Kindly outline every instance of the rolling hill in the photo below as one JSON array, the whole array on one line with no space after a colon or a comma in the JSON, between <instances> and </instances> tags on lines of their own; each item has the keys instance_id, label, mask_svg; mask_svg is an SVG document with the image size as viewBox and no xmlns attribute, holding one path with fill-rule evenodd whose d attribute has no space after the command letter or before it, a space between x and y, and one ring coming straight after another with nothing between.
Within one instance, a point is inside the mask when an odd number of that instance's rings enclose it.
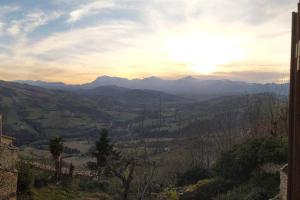
<instances>
[{"instance_id":1,"label":"rolling hill","mask_svg":"<svg viewBox=\"0 0 300 200\"><path fill-rule=\"evenodd\" d=\"M4 114L5 125L4 128L7 133L18 138L18 143L20 144L55 135L61 135L73 137L77 135L83 136L97 133L99 129L110 126L112 122L121 121L125 123L139 116L139 105L151 104L149 105L159 104L159 99L162 98L165 104L176 103L181 103L185 101L183 98L156 91L144 90L134 90L113 86L100 87L90 90L86 90L79 92L75 92L59 90L47 89L26 84L22 84L10 82L0 81L0 113Z\"/></svg>"},{"instance_id":2,"label":"rolling hill","mask_svg":"<svg viewBox=\"0 0 300 200\"><path fill-rule=\"evenodd\" d=\"M192 102L192 100L163 92L153 90L143 89L131 89L120 87L113 85L110 85L106 86L100 86L96 88L92 89L80 90L79 94L83 94L89 96L93 98L108 98L112 99L117 100L122 103L130 105L156 105L160 103L160 101L170 104L171 103L185 103Z\"/></svg>"}]
</instances>

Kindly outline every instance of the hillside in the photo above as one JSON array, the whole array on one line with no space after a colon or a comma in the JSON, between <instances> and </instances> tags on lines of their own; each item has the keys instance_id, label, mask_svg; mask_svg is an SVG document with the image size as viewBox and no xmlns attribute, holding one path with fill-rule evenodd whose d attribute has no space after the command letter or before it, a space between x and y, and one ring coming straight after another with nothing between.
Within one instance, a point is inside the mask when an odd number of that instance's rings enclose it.
<instances>
[{"instance_id":1,"label":"hillside","mask_svg":"<svg viewBox=\"0 0 300 200\"><path fill-rule=\"evenodd\" d=\"M165 104L182 102L182 98L167 94L155 91L133 90L115 87L104 87L82 92L74 92L58 90L53 90L22 84L0 81L0 111L4 116L5 131L11 135L16 137L18 143L25 143L46 137L57 135L63 135L67 137L86 136L96 134L100 128L111 126L111 122L122 121L126 124L117 126L127 126L126 122L138 117L140 108L134 104L146 104L155 105L159 104L160 96Z\"/></svg>"},{"instance_id":2,"label":"hillside","mask_svg":"<svg viewBox=\"0 0 300 200\"><path fill-rule=\"evenodd\" d=\"M153 135L163 137L176 137L183 133L190 136L200 134L203 132L220 132L224 128L221 122L225 122L237 131L243 126L247 126L247 117L246 113L253 112L249 109L259 106L268 108L268 105L264 105L259 102L274 102L272 95L266 94L258 94L250 96L246 95L238 95L219 97L205 101L199 102L158 91L148 90L130 89L114 86L104 86L93 89L76 91L68 91L48 89L22 84L0 81L0 112L4 114L4 128L6 132L17 138L17 143L22 144L42 139L55 135L61 135L65 137L94 137L102 127L110 128L113 132L115 136L121 136L126 137L132 135L136 135L140 137L153 137ZM268 112L261 109L262 112Z\"/></svg>"},{"instance_id":3,"label":"hillside","mask_svg":"<svg viewBox=\"0 0 300 200\"><path fill-rule=\"evenodd\" d=\"M48 90L41 88L25 85L0 81L0 111L5 116L4 121L6 132L16 137L18 142L32 141L42 137L57 134L68 135L72 135L88 133L93 133L97 129L99 122L109 122L112 118L112 116L102 110L112 102L103 100L102 99L97 102L73 93L61 91Z\"/></svg>"},{"instance_id":4,"label":"hillside","mask_svg":"<svg viewBox=\"0 0 300 200\"><path fill-rule=\"evenodd\" d=\"M153 90L143 89L129 89L112 85L110 86L101 86L93 89L83 90L80 91L81 94L87 95L91 97L104 97L114 99L119 101L125 104L134 105L139 104L143 105L144 104L148 104L155 105L160 103L160 101L166 102L169 103L183 103L192 102L192 100L163 92Z\"/></svg>"}]
</instances>

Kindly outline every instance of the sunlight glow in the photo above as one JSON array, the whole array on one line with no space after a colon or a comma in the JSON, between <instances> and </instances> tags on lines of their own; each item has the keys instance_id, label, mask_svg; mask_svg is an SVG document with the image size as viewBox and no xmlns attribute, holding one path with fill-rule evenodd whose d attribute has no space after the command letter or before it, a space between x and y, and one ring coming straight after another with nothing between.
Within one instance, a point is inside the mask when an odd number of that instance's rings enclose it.
<instances>
[{"instance_id":1,"label":"sunlight glow","mask_svg":"<svg viewBox=\"0 0 300 200\"><path fill-rule=\"evenodd\" d=\"M166 40L166 44L169 54L169 59L175 62L182 63L186 65L189 69L197 73L204 74L210 74L219 70L219 65L222 65L230 63L240 59L245 56L245 51L240 45L238 40L234 38L228 38L206 34L201 33L197 35L189 35L170 38Z\"/></svg>"}]
</instances>

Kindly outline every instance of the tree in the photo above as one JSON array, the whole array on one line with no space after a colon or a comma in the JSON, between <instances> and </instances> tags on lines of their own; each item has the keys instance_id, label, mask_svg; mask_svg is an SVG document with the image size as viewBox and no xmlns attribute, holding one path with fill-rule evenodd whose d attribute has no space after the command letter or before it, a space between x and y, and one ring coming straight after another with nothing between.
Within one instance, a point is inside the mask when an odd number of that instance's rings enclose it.
<instances>
[{"instance_id":1,"label":"tree","mask_svg":"<svg viewBox=\"0 0 300 200\"><path fill-rule=\"evenodd\" d=\"M113 146L111 143L109 138L108 137L108 131L105 129L104 128L101 132L101 134L100 138L96 143L96 149L93 153L92 155L97 159L96 165L93 166L95 166L94 169L96 169L97 177L100 178L106 173L110 173L108 172L107 171L108 159L113 156L115 155L116 157L117 153L113 148ZM92 164L89 165L92 166Z\"/></svg>"},{"instance_id":2,"label":"tree","mask_svg":"<svg viewBox=\"0 0 300 200\"><path fill-rule=\"evenodd\" d=\"M61 162L61 155L63 151L63 142L61 137L56 137L54 138L49 140L49 148L55 163L55 173L56 181L58 182L60 178L60 174L61 166L60 168Z\"/></svg>"},{"instance_id":3,"label":"tree","mask_svg":"<svg viewBox=\"0 0 300 200\"><path fill-rule=\"evenodd\" d=\"M121 155L121 153L114 149L114 145L110 141L108 137L108 132L106 129L102 129L100 139L96 143L96 149L94 153L93 151L93 155L97 161L96 163L91 162L87 163L91 170L95 170L98 177L98 179L103 176L110 177L114 177L120 180L123 189L122 196L122 200L128 200L129 193L131 184L134 177L134 171L139 162L134 158L128 158Z\"/></svg>"},{"instance_id":4,"label":"tree","mask_svg":"<svg viewBox=\"0 0 300 200\"><path fill-rule=\"evenodd\" d=\"M116 159L111 159L108 165L110 171L113 176L119 179L122 185L123 192L122 193L122 200L128 200L129 198L130 187L134 177L134 172L136 168L138 165L138 161L134 158L130 158L119 156L117 157L114 158Z\"/></svg>"},{"instance_id":5,"label":"tree","mask_svg":"<svg viewBox=\"0 0 300 200\"><path fill-rule=\"evenodd\" d=\"M74 173L75 166L71 163L69 166L69 176L72 177L73 177L73 173Z\"/></svg>"}]
</instances>

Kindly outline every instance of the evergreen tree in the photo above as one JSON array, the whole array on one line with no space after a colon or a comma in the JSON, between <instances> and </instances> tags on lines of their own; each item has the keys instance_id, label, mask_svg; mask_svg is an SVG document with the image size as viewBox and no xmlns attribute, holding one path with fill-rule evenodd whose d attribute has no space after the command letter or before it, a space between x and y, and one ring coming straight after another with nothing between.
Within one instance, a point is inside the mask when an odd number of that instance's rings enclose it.
<instances>
[{"instance_id":1,"label":"evergreen tree","mask_svg":"<svg viewBox=\"0 0 300 200\"><path fill-rule=\"evenodd\" d=\"M108 132L105 128L101 131L101 135L99 139L96 143L96 150L97 151L93 152L93 156L97 159L96 165L96 169L98 178L99 178L105 174L109 173L108 166L109 159L113 158L111 157L116 157L118 153L115 151L113 145L108 137Z\"/></svg>"},{"instance_id":2,"label":"evergreen tree","mask_svg":"<svg viewBox=\"0 0 300 200\"><path fill-rule=\"evenodd\" d=\"M61 162L61 155L63 151L63 142L61 137L56 137L54 138L49 140L49 148L53 158L55 162L55 168L56 174L55 172L56 181L58 182L60 178Z\"/></svg>"}]
</instances>

